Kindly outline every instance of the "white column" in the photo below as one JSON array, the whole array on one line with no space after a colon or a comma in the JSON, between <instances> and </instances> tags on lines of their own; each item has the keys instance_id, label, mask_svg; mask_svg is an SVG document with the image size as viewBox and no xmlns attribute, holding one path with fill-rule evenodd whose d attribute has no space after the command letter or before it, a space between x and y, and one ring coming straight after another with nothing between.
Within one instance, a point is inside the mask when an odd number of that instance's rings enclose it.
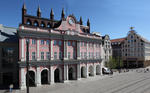
<instances>
[{"instance_id":1,"label":"white column","mask_svg":"<svg viewBox=\"0 0 150 93\"><path fill-rule=\"evenodd\" d=\"M96 44L94 42L94 59L96 59L96 53L95 55L96 51Z\"/></svg>"},{"instance_id":2,"label":"white column","mask_svg":"<svg viewBox=\"0 0 150 93\"><path fill-rule=\"evenodd\" d=\"M95 64L93 65L94 69L94 76L96 76L96 65Z\"/></svg>"},{"instance_id":3,"label":"white column","mask_svg":"<svg viewBox=\"0 0 150 93\"><path fill-rule=\"evenodd\" d=\"M81 63L77 64L77 80L80 80L81 78L81 71L80 64Z\"/></svg>"},{"instance_id":4,"label":"white column","mask_svg":"<svg viewBox=\"0 0 150 93\"><path fill-rule=\"evenodd\" d=\"M40 86L41 84L41 76L40 67L37 67L36 78L36 86Z\"/></svg>"},{"instance_id":5,"label":"white column","mask_svg":"<svg viewBox=\"0 0 150 93\"><path fill-rule=\"evenodd\" d=\"M68 41L65 40L64 43L64 60L68 60Z\"/></svg>"},{"instance_id":6,"label":"white column","mask_svg":"<svg viewBox=\"0 0 150 93\"><path fill-rule=\"evenodd\" d=\"M68 65L64 65L64 82L67 82L68 80Z\"/></svg>"},{"instance_id":7,"label":"white column","mask_svg":"<svg viewBox=\"0 0 150 93\"><path fill-rule=\"evenodd\" d=\"M21 61L25 61L25 57L24 52L25 51L24 48L25 44L23 43L25 43L24 40L26 39L22 38L21 41Z\"/></svg>"},{"instance_id":8,"label":"white column","mask_svg":"<svg viewBox=\"0 0 150 93\"><path fill-rule=\"evenodd\" d=\"M50 78L50 84L54 84L54 71L52 66L50 66L50 72L49 70L50 74L49 73L50 77L49 75Z\"/></svg>"},{"instance_id":9,"label":"white column","mask_svg":"<svg viewBox=\"0 0 150 93\"><path fill-rule=\"evenodd\" d=\"M80 41L77 41L77 59L81 59L80 50L80 45L81 45Z\"/></svg>"},{"instance_id":10,"label":"white column","mask_svg":"<svg viewBox=\"0 0 150 93\"><path fill-rule=\"evenodd\" d=\"M88 49L88 41L87 43L86 47L87 45L87 51L86 49L87 55L86 54L87 58L88 59L89 59L88 52L89 54Z\"/></svg>"},{"instance_id":11,"label":"white column","mask_svg":"<svg viewBox=\"0 0 150 93\"><path fill-rule=\"evenodd\" d=\"M55 59L54 58L53 51L53 43L54 43L52 39L51 42L51 50L50 48L51 54L51 60Z\"/></svg>"},{"instance_id":12,"label":"white column","mask_svg":"<svg viewBox=\"0 0 150 93\"><path fill-rule=\"evenodd\" d=\"M20 89L25 89L26 87L26 76L25 69L24 68L20 68L21 72L20 70L21 77L20 75L21 79L20 77L21 80L20 81Z\"/></svg>"},{"instance_id":13,"label":"white column","mask_svg":"<svg viewBox=\"0 0 150 93\"><path fill-rule=\"evenodd\" d=\"M40 48L40 40L37 40L37 60L40 60L40 54L39 56L40 53L39 48L40 50L39 46Z\"/></svg>"}]
</instances>

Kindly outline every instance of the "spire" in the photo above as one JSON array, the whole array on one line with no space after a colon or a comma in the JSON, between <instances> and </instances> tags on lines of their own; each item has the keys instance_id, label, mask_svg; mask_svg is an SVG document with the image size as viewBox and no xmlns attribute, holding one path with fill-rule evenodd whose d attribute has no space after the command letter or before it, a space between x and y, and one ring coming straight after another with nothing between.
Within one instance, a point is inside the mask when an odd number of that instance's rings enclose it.
<instances>
[{"instance_id":1,"label":"spire","mask_svg":"<svg viewBox=\"0 0 150 93\"><path fill-rule=\"evenodd\" d=\"M64 20L65 18L64 7L62 10L61 18Z\"/></svg>"},{"instance_id":2,"label":"spire","mask_svg":"<svg viewBox=\"0 0 150 93\"><path fill-rule=\"evenodd\" d=\"M25 3L24 2L22 9L22 15L25 15L27 10L26 7Z\"/></svg>"},{"instance_id":3,"label":"spire","mask_svg":"<svg viewBox=\"0 0 150 93\"><path fill-rule=\"evenodd\" d=\"M25 9L26 11L26 6L24 2L22 9Z\"/></svg>"},{"instance_id":4,"label":"spire","mask_svg":"<svg viewBox=\"0 0 150 93\"><path fill-rule=\"evenodd\" d=\"M89 28L88 33L90 33L90 22L88 18L87 25Z\"/></svg>"},{"instance_id":5,"label":"spire","mask_svg":"<svg viewBox=\"0 0 150 93\"><path fill-rule=\"evenodd\" d=\"M50 19L53 20L54 20L54 13L52 8L50 14Z\"/></svg>"},{"instance_id":6,"label":"spire","mask_svg":"<svg viewBox=\"0 0 150 93\"><path fill-rule=\"evenodd\" d=\"M80 25L83 25L82 17L80 17Z\"/></svg>"},{"instance_id":7,"label":"spire","mask_svg":"<svg viewBox=\"0 0 150 93\"><path fill-rule=\"evenodd\" d=\"M87 25L88 26L90 27L90 22L88 18Z\"/></svg>"},{"instance_id":8,"label":"spire","mask_svg":"<svg viewBox=\"0 0 150 93\"><path fill-rule=\"evenodd\" d=\"M40 17L41 17L41 10L39 6L38 5L37 16Z\"/></svg>"},{"instance_id":9,"label":"spire","mask_svg":"<svg viewBox=\"0 0 150 93\"><path fill-rule=\"evenodd\" d=\"M25 16L27 11L26 6L24 2L22 9L22 24L25 24L24 19L24 14Z\"/></svg>"}]
</instances>

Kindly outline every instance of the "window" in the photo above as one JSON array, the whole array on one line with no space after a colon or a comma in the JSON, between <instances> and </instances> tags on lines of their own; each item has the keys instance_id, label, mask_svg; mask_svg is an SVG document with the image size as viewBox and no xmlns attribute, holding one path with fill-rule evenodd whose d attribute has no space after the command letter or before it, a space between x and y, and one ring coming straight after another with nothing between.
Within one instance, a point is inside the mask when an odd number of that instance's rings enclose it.
<instances>
[{"instance_id":1,"label":"window","mask_svg":"<svg viewBox=\"0 0 150 93\"><path fill-rule=\"evenodd\" d=\"M68 52L68 59L70 59L71 55L70 57L70 52Z\"/></svg>"},{"instance_id":2,"label":"window","mask_svg":"<svg viewBox=\"0 0 150 93\"><path fill-rule=\"evenodd\" d=\"M32 39L32 44L35 45L36 44L36 40L34 39Z\"/></svg>"},{"instance_id":3,"label":"window","mask_svg":"<svg viewBox=\"0 0 150 93\"><path fill-rule=\"evenodd\" d=\"M49 60L50 58L50 52L46 52L46 59Z\"/></svg>"},{"instance_id":4,"label":"window","mask_svg":"<svg viewBox=\"0 0 150 93\"><path fill-rule=\"evenodd\" d=\"M81 58L83 58L83 52L81 52Z\"/></svg>"},{"instance_id":5,"label":"window","mask_svg":"<svg viewBox=\"0 0 150 93\"><path fill-rule=\"evenodd\" d=\"M41 60L44 60L44 52L41 52Z\"/></svg>"},{"instance_id":6,"label":"window","mask_svg":"<svg viewBox=\"0 0 150 93\"><path fill-rule=\"evenodd\" d=\"M62 52L59 52L59 59L62 59Z\"/></svg>"},{"instance_id":7,"label":"window","mask_svg":"<svg viewBox=\"0 0 150 93\"><path fill-rule=\"evenodd\" d=\"M72 46L75 46L75 42L72 42Z\"/></svg>"},{"instance_id":8,"label":"window","mask_svg":"<svg viewBox=\"0 0 150 93\"><path fill-rule=\"evenodd\" d=\"M14 55L15 50L12 48L2 48L2 56L5 57L10 57Z\"/></svg>"},{"instance_id":9,"label":"window","mask_svg":"<svg viewBox=\"0 0 150 93\"><path fill-rule=\"evenodd\" d=\"M87 58L87 54L88 53L84 52L84 58Z\"/></svg>"},{"instance_id":10,"label":"window","mask_svg":"<svg viewBox=\"0 0 150 93\"><path fill-rule=\"evenodd\" d=\"M76 58L76 54L74 50L73 52L73 58L75 59Z\"/></svg>"},{"instance_id":11,"label":"window","mask_svg":"<svg viewBox=\"0 0 150 93\"><path fill-rule=\"evenodd\" d=\"M59 41L59 46L63 45L62 44L62 41Z\"/></svg>"},{"instance_id":12,"label":"window","mask_svg":"<svg viewBox=\"0 0 150 93\"><path fill-rule=\"evenodd\" d=\"M41 40L41 45L44 45L44 40Z\"/></svg>"},{"instance_id":13,"label":"window","mask_svg":"<svg viewBox=\"0 0 150 93\"><path fill-rule=\"evenodd\" d=\"M32 60L33 60L37 59L35 57L35 52L32 52Z\"/></svg>"},{"instance_id":14,"label":"window","mask_svg":"<svg viewBox=\"0 0 150 93\"><path fill-rule=\"evenodd\" d=\"M50 41L48 40L46 40L46 45L49 45L50 43Z\"/></svg>"},{"instance_id":15,"label":"window","mask_svg":"<svg viewBox=\"0 0 150 93\"><path fill-rule=\"evenodd\" d=\"M37 21L35 21L34 24L34 26L38 27L39 25Z\"/></svg>"},{"instance_id":16,"label":"window","mask_svg":"<svg viewBox=\"0 0 150 93\"><path fill-rule=\"evenodd\" d=\"M54 59L57 59L57 52L54 52Z\"/></svg>"},{"instance_id":17,"label":"window","mask_svg":"<svg viewBox=\"0 0 150 93\"><path fill-rule=\"evenodd\" d=\"M68 46L71 46L71 42L69 40L68 42Z\"/></svg>"},{"instance_id":18,"label":"window","mask_svg":"<svg viewBox=\"0 0 150 93\"><path fill-rule=\"evenodd\" d=\"M83 46L83 42L79 42L81 43L81 46Z\"/></svg>"},{"instance_id":19,"label":"window","mask_svg":"<svg viewBox=\"0 0 150 93\"><path fill-rule=\"evenodd\" d=\"M84 46L86 46L86 42L84 42Z\"/></svg>"},{"instance_id":20,"label":"window","mask_svg":"<svg viewBox=\"0 0 150 93\"><path fill-rule=\"evenodd\" d=\"M57 45L57 40L54 40L54 45Z\"/></svg>"}]
</instances>

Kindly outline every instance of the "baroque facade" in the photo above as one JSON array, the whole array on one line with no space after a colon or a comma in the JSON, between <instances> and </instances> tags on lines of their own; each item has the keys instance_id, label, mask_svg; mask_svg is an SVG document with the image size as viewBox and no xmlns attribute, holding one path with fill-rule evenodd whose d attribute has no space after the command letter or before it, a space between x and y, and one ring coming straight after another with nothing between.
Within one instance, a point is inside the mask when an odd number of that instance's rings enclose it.
<instances>
[{"instance_id":1,"label":"baroque facade","mask_svg":"<svg viewBox=\"0 0 150 93\"><path fill-rule=\"evenodd\" d=\"M18 32L19 40L19 84L21 89L26 88L26 72L27 74L26 65L26 41L29 40L29 71L30 79L29 77L30 84L28 85L33 86L40 86L43 84L52 84L58 82L65 82L69 80L79 80L82 78L87 78L90 76L100 75L101 73L101 65L102 61L101 56L102 42L102 38L101 36L90 33L90 22L88 18L87 25L88 26L83 26L82 18L78 21L73 14L66 17L65 16L64 10L62 10L61 19L59 20L55 20L53 10L51 10L50 17L51 18L42 18L41 15L41 11L39 7L37 11L37 16L28 15L27 10L25 5L23 5L22 12L22 22L19 26Z\"/></svg>"},{"instance_id":2,"label":"baroque facade","mask_svg":"<svg viewBox=\"0 0 150 93\"><path fill-rule=\"evenodd\" d=\"M104 35L106 36L102 36L102 44L103 42L102 47L102 55L103 63L102 61L103 66L106 66L109 61L109 60L112 55L112 50L111 41L109 35Z\"/></svg>"},{"instance_id":3,"label":"baroque facade","mask_svg":"<svg viewBox=\"0 0 150 93\"><path fill-rule=\"evenodd\" d=\"M134 31L132 26L131 29L128 33L126 37L121 39L115 39L111 41L115 41L117 42L112 42L112 50L114 51L116 50L115 43L119 43L119 41L121 45L118 46L120 47L117 47L120 52L121 49L121 53L120 56L122 56L123 64L124 62L124 67L130 68L141 67L145 67L150 65L150 42L138 34L137 33L135 30Z\"/></svg>"}]
</instances>

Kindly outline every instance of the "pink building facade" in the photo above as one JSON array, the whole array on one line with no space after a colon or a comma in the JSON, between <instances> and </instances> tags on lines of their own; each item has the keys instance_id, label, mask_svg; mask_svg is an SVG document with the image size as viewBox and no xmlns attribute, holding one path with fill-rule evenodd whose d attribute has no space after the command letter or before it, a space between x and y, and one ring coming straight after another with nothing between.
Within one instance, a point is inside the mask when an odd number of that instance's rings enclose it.
<instances>
[{"instance_id":1,"label":"pink building facade","mask_svg":"<svg viewBox=\"0 0 150 93\"><path fill-rule=\"evenodd\" d=\"M61 19L59 20L55 20L53 10L51 10L50 16L49 20L48 18L42 18L41 15L41 11L39 7L37 11L37 16L28 15L26 12L27 12L25 5L24 5L22 9L22 22L19 26L18 32L19 38L19 80L20 88L22 89L26 88L26 46L26 40L29 40L29 73L30 77L29 82L30 80L30 86L40 86L44 84L51 84L59 82L65 82L71 80L79 80L82 78L87 78L90 76L101 75L101 66L102 58L101 60L102 37L97 35L91 34L90 31L90 23L88 19L87 24L87 26L83 26L82 17L78 22L74 15L70 15L66 17L65 18L64 10L62 10Z\"/></svg>"}]
</instances>

